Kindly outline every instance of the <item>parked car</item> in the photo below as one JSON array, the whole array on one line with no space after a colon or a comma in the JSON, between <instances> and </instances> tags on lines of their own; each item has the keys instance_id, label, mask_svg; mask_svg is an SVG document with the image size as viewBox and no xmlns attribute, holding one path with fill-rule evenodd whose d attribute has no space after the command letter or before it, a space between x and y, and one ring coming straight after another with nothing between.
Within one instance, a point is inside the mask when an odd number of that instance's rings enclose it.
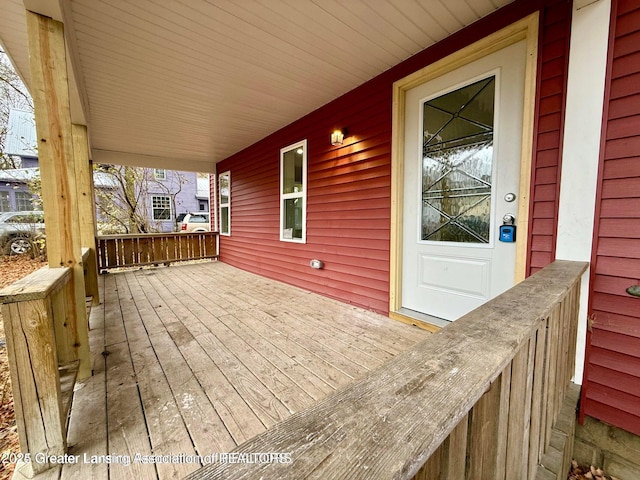
<instances>
[{"instance_id":1,"label":"parked car","mask_svg":"<svg viewBox=\"0 0 640 480\"><path fill-rule=\"evenodd\" d=\"M181 232L207 232L211 231L210 217L209 213L200 212L186 213L180 221L181 213L178 217Z\"/></svg>"},{"instance_id":2,"label":"parked car","mask_svg":"<svg viewBox=\"0 0 640 480\"><path fill-rule=\"evenodd\" d=\"M44 213L41 211L19 211L15 212L0 213L0 252L8 254L23 254L28 252L35 247L37 240L44 237L45 226L44 223Z\"/></svg>"}]
</instances>

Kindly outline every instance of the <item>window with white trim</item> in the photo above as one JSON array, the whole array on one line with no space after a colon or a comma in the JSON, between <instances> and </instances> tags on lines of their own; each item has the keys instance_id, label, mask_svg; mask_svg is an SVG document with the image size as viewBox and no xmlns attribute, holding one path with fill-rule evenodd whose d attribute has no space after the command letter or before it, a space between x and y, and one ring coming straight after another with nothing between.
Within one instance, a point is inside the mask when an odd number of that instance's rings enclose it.
<instances>
[{"instance_id":1,"label":"window with white trim","mask_svg":"<svg viewBox=\"0 0 640 480\"><path fill-rule=\"evenodd\" d=\"M307 139L297 143L281 149L280 155L280 241L306 243L306 197L307 175Z\"/></svg>"},{"instance_id":2,"label":"window with white trim","mask_svg":"<svg viewBox=\"0 0 640 480\"><path fill-rule=\"evenodd\" d=\"M154 176L156 180L165 180L166 178L166 170L164 169L154 169Z\"/></svg>"},{"instance_id":3,"label":"window with white trim","mask_svg":"<svg viewBox=\"0 0 640 480\"><path fill-rule=\"evenodd\" d=\"M231 191L230 170L219 175L219 208L220 212L219 219L219 234L230 236L230 195Z\"/></svg>"},{"instance_id":4,"label":"window with white trim","mask_svg":"<svg viewBox=\"0 0 640 480\"><path fill-rule=\"evenodd\" d=\"M151 196L152 206L152 216L153 220L160 221L171 220L171 197L162 195L162 196Z\"/></svg>"}]
</instances>

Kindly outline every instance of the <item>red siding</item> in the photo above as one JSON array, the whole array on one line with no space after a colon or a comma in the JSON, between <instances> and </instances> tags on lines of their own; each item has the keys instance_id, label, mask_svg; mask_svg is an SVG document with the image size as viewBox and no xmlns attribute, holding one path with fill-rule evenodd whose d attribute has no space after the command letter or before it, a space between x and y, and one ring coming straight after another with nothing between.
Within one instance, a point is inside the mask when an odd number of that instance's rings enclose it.
<instances>
[{"instance_id":1,"label":"red siding","mask_svg":"<svg viewBox=\"0 0 640 480\"><path fill-rule=\"evenodd\" d=\"M565 2L548 9L541 20L543 34L540 39L540 45L537 104L536 109L536 133L534 137L534 152L531 185L531 203L529 233L529 246L527 260L527 270L529 274L534 273L555 260L555 251L559 194L562 141L563 135L571 14L571 2Z\"/></svg>"},{"instance_id":2,"label":"red siding","mask_svg":"<svg viewBox=\"0 0 640 480\"><path fill-rule=\"evenodd\" d=\"M640 299L626 295L626 288L640 282L640 0L620 0L613 2L605 103L603 119L603 134L592 262L592 289L590 297L590 314L594 320L588 341L582 403L582 415L586 414L640 435L640 312Z\"/></svg>"},{"instance_id":3,"label":"red siding","mask_svg":"<svg viewBox=\"0 0 640 480\"><path fill-rule=\"evenodd\" d=\"M543 266L553 258L558 180L566 71L566 48L569 29L571 7L565 0L549 1L515 0L517 1L412 57L345 95L218 164L218 172L231 170L231 237L221 237L221 260L247 270L286 282L380 312L388 312L389 286L390 193L391 185L390 150L393 82L468 45L538 9L542 9L541 62L539 86L542 96L537 109L537 148L534 160L535 184L531 243L536 249L529 258L533 267ZM279 242L279 152L281 148L306 138L308 142L308 186L307 243L303 245ZM329 137L332 129L348 127L347 144L339 148L330 146ZM315 257L326 263L323 270L313 270L307 265Z\"/></svg>"}]
</instances>

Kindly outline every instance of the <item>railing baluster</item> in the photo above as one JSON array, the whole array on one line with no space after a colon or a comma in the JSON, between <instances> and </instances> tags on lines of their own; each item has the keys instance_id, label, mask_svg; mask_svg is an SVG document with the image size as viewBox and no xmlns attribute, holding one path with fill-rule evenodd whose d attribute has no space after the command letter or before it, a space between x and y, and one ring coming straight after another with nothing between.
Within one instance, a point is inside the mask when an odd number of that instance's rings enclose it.
<instances>
[{"instance_id":1,"label":"railing baluster","mask_svg":"<svg viewBox=\"0 0 640 480\"><path fill-rule=\"evenodd\" d=\"M509 420L507 446L506 471L506 478L526 478L528 458L528 424L530 420L531 388L531 375L532 365L531 361L533 344L530 340L527 344L523 345L512 361L512 375L511 379Z\"/></svg>"},{"instance_id":2,"label":"railing baluster","mask_svg":"<svg viewBox=\"0 0 640 480\"><path fill-rule=\"evenodd\" d=\"M541 442L541 434L544 424L544 411L542 399L544 395L545 361L547 326L545 321L536 332L535 337L535 357L533 371L533 381L531 397L532 397L529 448L529 465L527 478L531 480L535 479L537 472L537 466L542 456L543 452L544 446Z\"/></svg>"}]
</instances>

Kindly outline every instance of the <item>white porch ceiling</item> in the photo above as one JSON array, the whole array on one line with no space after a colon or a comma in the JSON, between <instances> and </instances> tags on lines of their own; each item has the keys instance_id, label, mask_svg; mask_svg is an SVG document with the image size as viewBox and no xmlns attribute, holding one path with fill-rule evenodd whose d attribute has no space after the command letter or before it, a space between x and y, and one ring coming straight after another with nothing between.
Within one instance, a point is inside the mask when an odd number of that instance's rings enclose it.
<instances>
[{"instance_id":1,"label":"white porch ceiling","mask_svg":"<svg viewBox=\"0 0 640 480\"><path fill-rule=\"evenodd\" d=\"M212 171L214 164L352 89L416 53L513 0L98 0L29 0L0 0L0 39L28 85L29 79L24 7L65 21L65 32L76 81L74 92L74 121L88 123L94 160L171 168Z\"/></svg>"}]
</instances>

